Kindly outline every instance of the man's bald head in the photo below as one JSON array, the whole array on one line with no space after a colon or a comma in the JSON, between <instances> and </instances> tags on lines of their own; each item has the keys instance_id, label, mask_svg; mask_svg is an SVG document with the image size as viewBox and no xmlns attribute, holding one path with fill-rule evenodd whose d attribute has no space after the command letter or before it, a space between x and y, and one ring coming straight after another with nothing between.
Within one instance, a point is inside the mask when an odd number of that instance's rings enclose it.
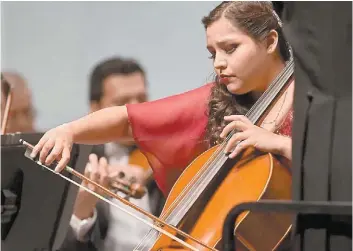
<instances>
[{"instance_id":1,"label":"man's bald head","mask_svg":"<svg viewBox=\"0 0 353 251\"><path fill-rule=\"evenodd\" d=\"M23 132L34 132L34 115L32 103L32 98L30 89L29 89L25 79L19 74L15 72L2 72L3 76L6 80L11 86L12 101L6 129L6 133ZM1 107L2 113L1 120L3 117L4 107L6 102L5 98L5 94L2 87L2 96Z\"/></svg>"}]
</instances>

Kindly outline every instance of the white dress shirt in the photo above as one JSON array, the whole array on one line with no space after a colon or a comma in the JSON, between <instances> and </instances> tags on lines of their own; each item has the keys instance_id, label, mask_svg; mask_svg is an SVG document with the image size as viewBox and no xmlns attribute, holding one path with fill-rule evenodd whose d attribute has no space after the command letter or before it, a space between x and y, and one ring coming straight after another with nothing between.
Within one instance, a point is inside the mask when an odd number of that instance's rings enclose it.
<instances>
[{"instance_id":1,"label":"white dress shirt","mask_svg":"<svg viewBox=\"0 0 353 251\"><path fill-rule=\"evenodd\" d=\"M133 250L139 243L148 231L150 228L146 224L142 223L136 219L122 211L106 203L109 208L109 226L106 238L104 239L103 246L98 248L99 250L106 251L126 251ZM72 215L70 224L77 239L83 242L90 240L87 234L94 224L97 218L97 213L94 209L94 215L90 218L82 220L78 219L75 215ZM109 163L113 165L115 164L128 165L129 153L126 147L113 143L105 144L105 153L108 158ZM151 211L149 203L149 197L147 192L141 199L130 198L129 201L139 207L149 212ZM142 218L151 222L150 219L125 205L119 201L113 198L111 201L126 209ZM124 197L122 193L117 194Z\"/></svg>"}]
</instances>

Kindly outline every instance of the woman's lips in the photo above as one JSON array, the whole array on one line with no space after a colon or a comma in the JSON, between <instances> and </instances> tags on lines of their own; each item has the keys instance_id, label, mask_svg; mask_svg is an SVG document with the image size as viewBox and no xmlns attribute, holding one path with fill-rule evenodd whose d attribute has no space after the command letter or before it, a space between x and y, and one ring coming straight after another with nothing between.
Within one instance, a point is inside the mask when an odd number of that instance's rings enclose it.
<instances>
[{"instance_id":1,"label":"woman's lips","mask_svg":"<svg viewBox=\"0 0 353 251\"><path fill-rule=\"evenodd\" d=\"M220 77L219 79L220 83L224 84L228 84L230 82L230 78L228 77Z\"/></svg>"}]
</instances>

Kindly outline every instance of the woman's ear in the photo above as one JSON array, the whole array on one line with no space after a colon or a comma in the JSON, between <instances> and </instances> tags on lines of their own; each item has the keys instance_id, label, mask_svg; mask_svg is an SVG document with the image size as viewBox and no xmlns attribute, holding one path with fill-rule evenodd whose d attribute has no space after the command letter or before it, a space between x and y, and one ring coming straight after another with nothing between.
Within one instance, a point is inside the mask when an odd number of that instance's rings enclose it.
<instances>
[{"instance_id":1,"label":"woman's ear","mask_svg":"<svg viewBox=\"0 0 353 251\"><path fill-rule=\"evenodd\" d=\"M273 30L271 30L268 35L266 39L267 51L268 54L271 54L275 52L277 47L278 41L278 35L277 31Z\"/></svg>"}]
</instances>

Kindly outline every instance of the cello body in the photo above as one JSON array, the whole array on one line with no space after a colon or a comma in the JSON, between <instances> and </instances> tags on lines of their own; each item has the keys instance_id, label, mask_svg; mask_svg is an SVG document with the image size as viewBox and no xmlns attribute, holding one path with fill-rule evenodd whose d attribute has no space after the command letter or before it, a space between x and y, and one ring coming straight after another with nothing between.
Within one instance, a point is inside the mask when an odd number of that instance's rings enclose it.
<instances>
[{"instance_id":1,"label":"cello body","mask_svg":"<svg viewBox=\"0 0 353 251\"><path fill-rule=\"evenodd\" d=\"M213 182L209 189L205 191L177 226L177 227L209 246L220 250L222 235L223 224L226 217L229 212L234 206L243 202L252 201L257 201L262 199L287 200L291 198L291 176L290 172L274 155L267 153L261 153L249 148L235 164L230 162L227 167L222 167L223 174L218 175ZM244 212L238 219L236 226L235 232L238 250L249 250L264 251L275 250L291 229L291 215L285 214L258 213ZM218 146L214 146L194 160L184 171L175 184L170 192L160 218L165 219L169 211L173 209L173 203L180 194L216 150ZM164 235L160 235L151 250L156 251L186 250L184 247ZM208 249L190 240L184 240L201 251Z\"/></svg>"}]
</instances>

